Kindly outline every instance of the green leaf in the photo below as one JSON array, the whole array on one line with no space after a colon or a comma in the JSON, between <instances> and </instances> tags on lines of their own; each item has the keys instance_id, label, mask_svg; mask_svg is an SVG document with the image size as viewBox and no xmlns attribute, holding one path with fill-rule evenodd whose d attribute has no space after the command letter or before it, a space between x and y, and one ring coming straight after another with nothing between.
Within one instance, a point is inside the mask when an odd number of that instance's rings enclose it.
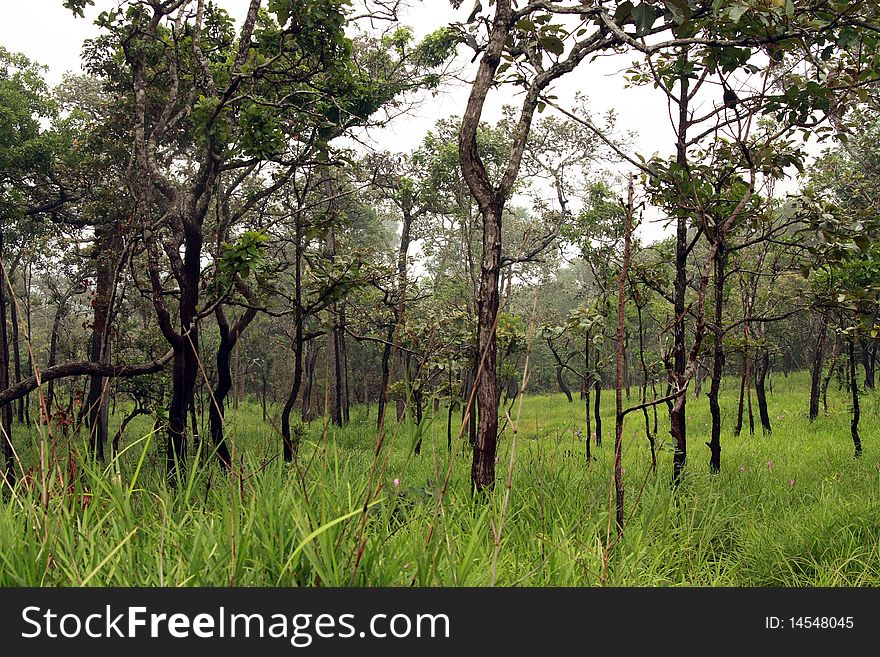
<instances>
[{"instance_id":1,"label":"green leaf","mask_svg":"<svg viewBox=\"0 0 880 657\"><path fill-rule=\"evenodd\" d=\"M728 9L728 15L733 22L738 23L741 19L744 14L748 11L749 7L747 6L736 6Z\"/></svg>"},{"instance_id":2,"label":"green leaf","mask_svg":"<svg viewBox=\"0 0 880 657\"><path fill-rule=\"evenodd\" d=\"M632 15L635 21L638 31L641 33L648 32L656 20L657 16L656 9L651 5L644 2L633 8Z\"/></svg>"},{"instance_id":3,"label":"green leaf","mask_svg":"<svg viewBox=\"0 0 880 657\"><path fill-rule=\"evenodd\" d=\"M544 35L539 40L539 45L547 51L558 56L563 54L565 47L564 42L559 38L553 35Z\"/></svg>"}]
</instances>

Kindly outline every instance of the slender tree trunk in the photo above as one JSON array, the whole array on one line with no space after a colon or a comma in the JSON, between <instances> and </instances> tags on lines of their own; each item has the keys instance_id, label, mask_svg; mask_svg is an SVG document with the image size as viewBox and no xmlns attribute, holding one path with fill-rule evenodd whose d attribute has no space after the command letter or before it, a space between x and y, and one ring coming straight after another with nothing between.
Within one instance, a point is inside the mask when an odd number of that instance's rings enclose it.
<instances>
[{"instance_id":1,"label":"slender tree trunk","mask_svg":"<svg viewBox=\"0 0 880 657\"><path fill-rule=\"evenodd\" d=\"M841 342L839 334L835 334L835 339L833 344L828 373L824 376L821 387L821 393L824 413L828 414L827 393L828 387L839 362L841 349Z\"/></svg>"},{"instance_id":2,"label":"slender tree trunk","mask_svg":"<svg viewBox=\"0 0 880 657\"><path fill-rule=\"evenodd\" d=\"M595 430L595 443L596 447L602 447L602 435L601 400L602 384L600 368L600 354L598 349L595 349L595 361L596 375L594 381L594 408Z\"/></svg>"},{"instance_id":3,"label":"slender tree trunk","mask_svg":"<svg viewBox=\"0 0 880 657\"><path fill-rule=\"evenodd\" d=\"M350 398L349 367L347 354L346 323L345 303L340 303L338 313L337 337L338 345L338 352L337 376L339 377L337 381L337 391L340 402L339 404L341 424L348 424L350 420Z\"/></svg>"},{"instance_id":4,"label":"slender tree trunk","mask_svg":"<svg viewBox=\"0 0 880 657\"><path fill-rule=\"evenodd\" d=\"M624 424L623 399L626 371L626 356L625 341L627 293L626 284L631 254L631 239L634 196L632 178L630 175L628 186L628 203L624 231L624 246L622 266L618 278L618 307L616 333L616 400L614 458L614 479L617 533L622 533L624 528L625 512L624 504L625 496L622 462L622 445Z\"/></svg>"},{"instance_id":5,"label":"slender tree trunk","mask_svg":"<svg viewBox=\"0 0 880 657\"><path fill-rule=\"evenodd\" d=\"M854 446L854 457L859 458L862 454L862 445L858 430L860 418L859 393L856 372L855 347L855 339L851 337L848 339L849 361L849 368L851 380L850 386L852 405L851 433Z\"/></svg>"},{"instance_id":6,"label":"slender tree trunk","mask_svg":"<svg viewBox=\"0 0 880 657\"><path fill-rule=\"evenodd\" d=\"M676 393L680 393L670 406L670 431L674 444L673 469L673 485L678 485L684 470L687 458L686 395L684 391L686 384L687 353L686 346L687 333L686 326L687 319L686 306L689 213L679 210L676 217L675 274L673 292L673 304L674 314L672 355L673 365L672 382ZM690 123L689 108L689 79L685 73L679 76L678 122L676 132L676 163L682 169L688 169L687 149L687 134ZM686 68L688 56L684 51L679 58L679 62Z\"/></svg>"},{"instance_id":7,"label":"slender tree trunk","mask_svg":"<svg viewBox=\"0 0 880 657\"><path fill-rule=\"evenodd\" d=\"M754 435L755 427L751 392L752 382L751 359L746 361L746 370L745 379L746 387L745 391L746 401L746 406L749 424L749 432L750 436Z\"/></svg>"},{"instance_id":8,"label":"slender tree trunk","mask_svg":"<svg viewBox=\"0 0 880 657\"><path fill-rule=\"evenodd\" d=\"M33 263L29 260L26 267L25 296L25 309L26 335L27 343L30 349L32 345L32 307L31 296L33 269ZM24 402L26 422L29 426L31 420L30 415L30 410L29 395L24 396ZM31 359L27 357L26 361L27 369L27 376L29 377L33 375Z\"/></svg>"},{"instance_id":9,"label":"slender tree trunk","mask_svg":"<svg viewBox=\"0 0 880 657\"><path fill-rule=\"evenodd\" d=\"M390 382L392 347L395 331L395 324L390 324L387 328L385 346L384 344L381 362L381 387L377 402L377 430L381 430L384 423L386 408L386 404Z\"/></svg>"},{"instance_id":10,"label":"slender tree trunk","mask_svg":"<svg viewBox=\"0 0 880 657\"><path fill-rule=\"evenodd\" d=\"M821 387L822 374L824 359L824 355L829 319L828 313L822 313L816 343L814 350L811 372L811 387L809 405L809 418L811 422L818 418Z\"/></svg>"},{"instance_id":11,"label":"slender tree trunk","mask_svg":"<svg viewBox=\"0 0 880 657\"><path fill-rule=\"evenodd\" d=\"M649 375L647 365L644 354L644 326L642 314L642 305L637 304L639 352L639 356L642 373L642 379L640 403L643 404L642 410L644 418L646 436L648 440L651 452L652 473L656 473L657 469L657 465L655 435L651 430L648 408L646 404L648 400L647 387L648 389ZM656 429L656 403L655 406L655 431Z\"/></svg>"},{"instance_id":12,"label":"slender tree trunk","mask_svg":"<svg viewBox=\"0 0 880 657\"><path fill-rule=\"evenodd\" d=\"M305 378L302 397L302 417L305 422L311 421L314 417L314 410L312 406L312 394L314 389L315 375L319 353L319 346L317 342L313 340L307 343L305 357Z\"/></svg>"},{"instance_id":13,"label":"slender tree trunk","mask_svg":"<svg viewBox=\"0 0 880 657\"><path fill-rule=\"evenodd\" d=\"M573 398L571 392L569 388L566 384L564 380L563 373L563 368L561 365L557 365L556 370L556 377L558 385L560 389L565 395L569 403L573 403Z\"/></svg>"},{"instance_id":14,"label":"slender tree trunk","mask_svg":"<svg viewBox=\"0 0 880 657\"><path fill-rule=\"evenodd\" d=\"M709 464L710 472L717 473L721 471L721 445L720 441L721 425L721 415L719 401L719 396L725 360L723 345L724 330L722 325L723 315L725 273L727 254L723 244L719 244L719 251L715 261L715 275L713 332L714 336L712 370L710 388L708 395L711 418L711 435L710 442L706 444L710 450L710 460Z\"/></svg>"},{"instance_id":15,"label":"slender tree trunk","mask_svg":"<svg viewBox=\"0 0 880 657\"><path fill-rule=\"evenodd\" d=\"M99 223L95 228L95 254L96 288L93 304L93 316L90 349L90 360L109 365L111 358L111 346L110 341L112 305L115 294L116 280L116 252L120 248L121 238L114 227ZM90 440L90 449L93 456L102 461L109 432L108 377L92 376L89 380L89 384L86 402Z\"/></svg>"},{"instance_id":16,"label":"slender tree trunk","mask_svg":"<svg viewBox=\"0 0 880 657\"><path fill-rule=\"evenodd\" d=\"M14 298L10 298L10 311L12 327L12 344L14 360L14 369L15 383L19 383L22 379L22 369L20 343L20 331L18 313L18 304ZM20 398L17 402L16 409L17 419L20 424L25 424L25 398Z\"/></svg>"},{"instance_id":17,"label":"slender tree trunk","mask_svg":"<svg viewBox=\"0 0 880 657\"><path fill-rule=\"evenodd\" d=\"M9 388L9 344L7 330L6 310L7 290L8 285L6 277L3 228L0 226L0 391ZM4 468L2 475L7 484L11 486L15 480L15 451L13 446L12 429L12 421L13 411L11 403L5 403L0 408L0 431L3 444ZM4 495L7 489L3 490Z\"/></svg>"},{"instance_id":18,"label":"slender tree trunk","mask_svg":"<svg viewBox=\"0 0 880 657\"><path fill-rule=\"evenodd\" d=\"M233 381L231 369L231 358L240 337L243 332L256 316L257 311L255 306L248 307L231 330L222 304L218 304L215 310L220 339L216 356L217 383L212 392L209 410L209 423L213 447L221 467L228 468L231 464L231 455L225 439L224 428L224 413L226 401L233 385ZM263 397L264 408L263 412L265 418L265 386Z\"/></svg>"},{"instance_id":19,"label":"slender tree trunk","mask_svg":"<svg viewBox=\"0 0 880 657\"><path fill-rule=\"evenodd\" d=\"M53 367L57 361L58 344L61 333L63 320L66 313L66 307L68 298L66 294L60 300L53 319L47 363L47 368ZM53 411L55 392L55 384L54 380L50 380L47 385L46 404L46 411L49 416L44 420L48 423L50 421ZM3 306L5 312L5 297L4 295ZM5 314L3 317L5 323Z\"/></svg>"},{"instance_id":20,"label":"slender tree trunk","mask_svg":"<svg viewBox=\"0 0 880 657\"><path fill-rule=\"evenodd\" d=\"M766 346L762 346L758 352L756 360L756 379L755 386L760 418L763 432L768 435L772 433L772 428L768 410L765 386L765 383L770 361L769 350Z\"/></svg>"},{"instance_id":21,"label":"slender tree trunk","mask_svg":"<svg viewBox=\"0 0 880 657\"><path fill-rule=\"evenodd\" d=\"M304 315L302 299L302 261L304 248L302 218L297 215L295 230L294 279L294 336L293 340L294 364L293 381L282 412L281 420L283 459L287 462L293 461L297 454L299 445L299 434L294 438L291 434L290 417L301 388L303 369L304 331ZM310 369L307 386L303 399L302 415L305 420L310 412L309 406L314 372L314 364Z\"/></svg>"},{"instance_id":22,"label":"slender tree trunk","mask_svg":"<svg viewBox=\"0 0 880 657\"><path fill-rule=\"evenodd\" d=\"M497 376L497 346L495 333L499 304L498 280L501 262L501 234L503 206L495 202L484 216L483 247L478 304L478 323L477 362L483 364L478 371L476 383L477 387L478 429L473 451L472 484L475 491L492 490L495 479L495 460L497 441L499 395Z\"/></svg>"},{"instance_id":23,"label":"slender tree trunk","mask_svg":"<svg viewBox=\"0 0 880 657\"><path fill-rule=\"evenodd\" d=\"M591 411L591 390L592 386L590 370L591 355L590 350L590 331L586 330L584 345L584 370L582 394L585 406L586 439L585 437L586 457L588 461L591 459L591 445L593 438Z\"/></svg>"}]
</instances>

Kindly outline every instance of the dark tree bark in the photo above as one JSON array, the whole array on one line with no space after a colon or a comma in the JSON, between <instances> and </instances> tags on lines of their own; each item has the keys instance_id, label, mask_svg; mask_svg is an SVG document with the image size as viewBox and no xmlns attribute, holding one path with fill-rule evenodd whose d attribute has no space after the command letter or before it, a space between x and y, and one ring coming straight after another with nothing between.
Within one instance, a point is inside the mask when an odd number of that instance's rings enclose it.
<instances>
[{"instance_id":1,"label":"dark tree bark","mask_svg":"<svg viewBox=\"0 0 880 657\"><path fill-rule=\"evenodd\" d=\"M96 286L93 308L92 331L90 339L90 352L89 357L91 361L109 364L111 359L111 345L110 341L112 308L115 295L117 275L117 252L121 247L121 235L117 226L102 223L95 226L94 250L95 254ZM108 378L95 376L90 377L86 403L88 411L89 442L92 456L102 461L109 431Z\"/></svg>"},{"instance_id":2,"label":"dark tree bark","mask_svg":"<svg viewBox=\"0 0 880 657\"><path fill-rule=\"evenodd\" d=\"M655 435L651 430L650 421L647 404L648 399L647 390L649 379L649 375L647 365L644 354L645 349L644 342L644 326L642 314L643 306L637 302L636 303L638 322L639 356L642 374L641 396L640 402L643 406L642 410L645 424L645 432L650 446L651 454L652 473L656 473L657 469L657 464ZM656 430L656 404L653 406L654 410L654 414L655 432Z\"/></svg>"},{"instance_id":3,"label":"dark tree bark","mask_svg":"<svg viewBox=\"0 0 880 657\"><path fill-rule=\"evenodd\" d=\"M377 403L377 430L381 430L384 423L386 404L390 382L392 347L395 334L395 324L388 324L381 362L381 385Z\"/></svg>"},{"instance_id":4,"label":"dark tree bark","mask_svg":"<svg viewBox=\"0 0 880 657\"><path fill-rule=\"evenodd\" d=\"M47 363L47 368L51 368L55 366L57 362L58 343L61 333L63 320L67 312L67 303L72 292L72 288L60 298L53 319ZM48 423L52 415L55 398L55 385L54 380L48 380L47 391L45 406L48 417L44 419ZM3 382L0 380L0 387L3 387ZM3 315L4 326L5 328L5 315ZM4 298L4 310L5 308L5 296Z\"/></svg>"},{"instance_id":5,"label":"dark tree bark","mask_svg":"<svg viewBox=\"0 0 880 657\"><path fill-rule=\"evenodd\" d=\"M622 462L622 444L625 417L623 411L623 399L626 371L626 338L625 334L626 324L626 308L627 300L626 283L630 262L631 248L632 217L634 210L634 195L632 177L630 175L628 187L628 202L624 230L624 247L622 264L618 277L618 294L616 336L616 400L614 455L614 479L617 533L622 533L624 529L625 511L624 505L625 497Z\"/></svg>"},{"instance_id":6,"label":"dark tree bark","mask_svg":"<svg viewBox=\"0 0 880 657\"><path fill-rule=\"evenodd\" d=\"M673 292L673 310L674 314L672 356L673 365L672 382L678 395L670 407L670 432L674 442L673 471L672 481L675 486L680 482L687 460L686 393L685 395L687 360L686 342L687 336L686 324L687 318L686 308L688 243L688 230L689 216L687 212L680 211L676 215L675 274ZM686 74L679 75L678 122L677 126L676 161L678 166L683 169L688 168L687 145L687 134L690 123L689 108L689 91L690 81ZM687 65L687 54L681 54L680 59L682 64Z\"/></svg>"},{"instance_id":7,"label":"dark tree bark","mask_svg":"<svg viewBox=\"0 0 880 657\"><path fill-rule=\"evenodd\" d=\"M294 335L293 339L294 367L292 386L283 408L281 418L282 443L283 459L287 462L293 461L296 457L299 445L299 435L292 437L290 419L302 383L304 340L304 314L302 291L302 264L304 247L303 242L303 222L302 217L298 215L295 223L294 268ZM309 418L312 384L315 366L313 362L309 372L306 391L303 396L302 415L303 419Z\"/></svg>"},{"instance_id":8,"label":"dark tree bark","mask_svg":"<svg viewBox=\"0 0 880 657\"><path fill-rule=\"evenodd\" d=\"M347 348L345 332L346 320L344 303L337 303L335 311L336 322L333 331L334 355L334 401L332 419L337 426L342 426L348 422L350 415Z\"/></svg>"},{"instance_id":9,"label":"dark tree bark","mask_svg":"<svg viewBox=\"0 0 880 657\"><path fill-rule=\"evenodd\" d=\"M499 394L497 375L497 345L495 334L499 305L498 280L501 262L501 230L503 206L495 201L484 214L483 252L478 303L478 328L477 351L480 363L476 382L477 388L478 430L473 452L472 483L475 490L480 491L493 488L495 479L495 459L497 440Z\"/></svg>"},{"instance_id":10,"label":"dark tree bark","mask_svg":"<svg viewBox=\"0 0 880 657\"><path fill-rule=\"evenodd\" d=\"M220 339L216 357L217 383L211 394L209 409L209 423L213 446L218 460L222 467L227 468L231 465L231 455L225 439L224 430L224 419L225 403L233 384L231 368L231 356L241 335L256 316L257 310L253 303L256 299L247 299L251 303L231 329L222 304L218 304L215 310ZM237 286L246 299L252 296L242 283Z\"/></svg>"},{"instance_id":11,"label":"dark tree bark","mask_svg":"<svg viewBox=\"0 0 880 657\"><path fill-rule=\"evenodd\" d=\"M591 392L590 363L590 333L588 329L585 336L584 349L584 372L582 390L582 394L585 406L585 418L586 428L585 445L586 457L588 461L591 459L592 425L591 414Z\"/></svg>"},{"instance_id":12,"label":"dark tree bark","mask_svg":"<svg viewBox=\"0 0 880 657\"><path fill-rule=\"evenodd\" d=\"M770 363L770 357L769 350L765 345L760 347L756 356L755 387L761 423L763 432L768 435L772 433L772 428L768 410L765 386L766 378Z\"/></svg>"},{"instance_id":13,"label":"dark tree bark","mask_svg":"<svg viewBox=\"0 0 880 657\"><path fill-rule=\"evenodd\" d=\"M723 323L724 286L725 282L727 254L723 246L719 244L719 251L715 262L714 281L714 306L713 331L714 338L712 368L710 388L708 395L711 418L711 433L710 442L706 444L710 450L710 460L709 464L710 472L717 473L721 470L721 445L720 441L721 425L721 417L719 401L719 396L725 360L723 345L724 332Z\"/></svg>"},{"instance_id":14,"label":"dark tree bark","mask_svg":"<svg viewBox=\"0 0 880 657\"><path fill-rule=\"evenodd\" d=\"M600 369L600 354L598 349L595 349L595 360L594 396L595 441L596 447L602 447L602 429L601 406L602 379Z\"/></svg>"},{"instance_id":15,"label":"dark tree bark","mask_svg":"<svg viewBox=\"0 0 880 657\"><path fill-rule=\"evenodd\" d=\"M747 373L748 371L747 365L748 361L747 355L743 355L743 359L738 398L736 422L733 431L733 436L739 436L742 430L744 413L744 404Z\"/></svg>"},{"instance_id":16,"label":"dark tree bark","mask_svg":"<svg viewBox=\"0 0 880 657\"><path fill-rule=\"evenodd\" d=\"M573 398L570 390L564 380L563 373L563 368L561 365L557 365L556 370L556 377L558 385L560 389L565 395L569 403L573 403Z\"/></svg>"},{"instance_id":17,"label":"dark tree bark","mask_svg":"<svg viewBox=\"0 0 880 657\"><path fill-rule=\"evenodd\" d=\"M18 314L18 305L16 299L10 298L10 311L12 327L12 343L14 362L14 370L15 382L18 383L22 380L22 369L20 343L20 330ZM19 424L25 424L25 398L20 398L17 402L16 408L17 420Z\"/></svg>"},{"instance_id":18,"label":"dark tree bark","mask_svg":"<svg viewBox=\"0 0 880 657\"><path fill-rule=\"evenodd\" d=\"M809 418L811 422L818 418L824 356L829 318L828 313L822 313L813 355L813 360L811 370L811 385L809 405Z\"/></svg>"},{"instance_id":19,"label":"dark tree bark","mask_svg":"<svg viewBox=\"0 0 880 657\"><path fill-rule=\"evenodd\" d=\"M822 382L821 391L823 407L823 411L828 414L827 396L827 392L829 384L839 363L841 350L841 340L839 334L835 334L835 338L832 349L829 368Z\"/></svg>"},{"instance_id":20,"label":"dark tree bark","mask_svg":"<svg viewBox=\"0 0 880 657\"><path fill-rule=\"evenodd\" d=\"M319 346L316 340L311 340L306 343L305 352L305 378L304 382L301 409L303 419L306 423L315 418L315 410L312 405L312 393L314 389L315 376L319 351Z\"/></svg>"},{"instance_id":21,"label":"dark tree bark","mask_svg":"<svg viewBox=\"0 0 880 657\"><path fill-rule=\"evenodd\" d=\"M0 390L10 389L9 370L9 344L7 330L7 315L6 311L8 282L6 277L3 228L0 226ZM0 401L0 439L3 443L4 467L2 474L6 483L10 486L15 482L15 453L12 436L12 399Z\"/></svg>"},{"instance_id":22,"label":"dark tree bark","mask_svg":"<svg viewBox=\"0 0 880 657\"><path fill-rule=\"evenodd\" d=\"M855 338L848 338L849 362L849 370L851 379L850 388L852 405L851 434L854 446L854 457L857 458L861 457L863 451L858 429L860 418L859 393L856 373L855 346Z\"/></svg>"},{"instance_id":23,"label":"dark tree bark","mask_svg":"<svg viewBox=\"0 0 880 657\"><path fill-rule=\"evenodd\" d=\"M89 362L80 362L61 364L46 368L39 373L39 383L35 374L23 379L20 383L12 385L0 391L0 406L22 397L42 385L58 379L82 376L101 376L127 378L160 372L173 357L173 351L170 350L160 358L151 362L128 365L111 365Z\"/></svg>"}]
</instances>

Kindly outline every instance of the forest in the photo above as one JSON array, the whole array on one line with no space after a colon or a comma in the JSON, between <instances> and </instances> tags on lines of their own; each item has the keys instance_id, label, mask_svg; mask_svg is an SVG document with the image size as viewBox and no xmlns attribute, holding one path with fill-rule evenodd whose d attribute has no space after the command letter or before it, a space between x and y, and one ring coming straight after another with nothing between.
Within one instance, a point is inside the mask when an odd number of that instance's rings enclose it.
<instances>
[{"instance_id":1,"label":"forest","mask_svg":"<svg viewBox=\"0 0 880 657\"><path fill-rule=\"evenodd\" d=\"M64 77L53 78L39 59L48 39L26 54L0 47L0 586L880 586L880 373L880 9L873 1L805 0L45 0L73 29L90 30Z\"/></svg>"}]
</instances>

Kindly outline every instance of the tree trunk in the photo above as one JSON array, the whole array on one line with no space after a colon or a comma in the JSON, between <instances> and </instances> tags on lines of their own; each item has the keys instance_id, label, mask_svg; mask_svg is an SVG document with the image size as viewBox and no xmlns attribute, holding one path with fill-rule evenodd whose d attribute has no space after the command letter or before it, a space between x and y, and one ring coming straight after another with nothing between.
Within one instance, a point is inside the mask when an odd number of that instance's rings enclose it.
<instances>
[{"instance_id":1,"label":"tree trunk","mask_svg":"<svg viewBox=\"0 0 880 657\"><path fill-rule=\"evenodd\" d=\"M725 360L723 345L724 330L722 325L723 315L725 272L727 256L723 246L719 244L719 251L715 262L714 281L715 285L714 294L714 311L713 330L714 338L712 367L710 389L708 395L711 418L711 433L710 442L706 444L710 450L710 460L709 464L710 472L717 473L721 470L721 446L720 442L721 424L721 415L719 401L719 396Z\"/></svg>"},{"instance_id":2,"label":"tree trunk","mask_svg":"<svg viewBox=\"0 0 880 657\"><path fill-rule=\"evenodd\" d=\"M809 419L812 423L818 416L821 388L821 378L823 368L825 347L829 318L828 313L822 313L820 324L813 356L813 361L811 371L811 385L809 405Z\"/></svg>"},{"instance_id":3,"label":"tree trunk","mask_svg":"<svg viewBox=\"0 0 880 657\"><path fill-rule=\"evenodd\" d=\"M595 443L596 447L602 447L602 435L601 400L602 384L600 368L600 354L598 349L595 349L595 360L594 401L595 437Z\"/></svg>"},{"instance_id":4,"label":"tree trunk","mask_svg":"<svg viewBox=\"0 0 880 657\"><path fill-rule=\"evenodd\" d=\"M58 344L60 337L64 315L66 314L67 294L60 299L53 319L47 363L47 369L56 365L57 359ZM47 390L45 408L48 415L45 419L46 424L50 421L53 411L55 392L55 384L53 380L49 380ZM3 301L3 307L5 312L5 295ZM3 316L5 327L5 314Z\"/></svg>"},{"instance_id":5,"label":"tree trunk","mask_svg":"<svg viewBox=\"0 0 880 657\"><path fill-rule=\"evenodd\" d=\"M12 327L12 344L14 360L14 369L15 383L20 383L22 379L22 369L20 343L20 331L18 315L18 305L15 298L10 298L10 311ZM25 398L20 398L17 402L16 409L18 424L25 424Z\"/></svg>"},{"instance_id":6,"label":"tree trunk","mask_svg":"<svg viewBox=\"0 0 880 657\"><path fill-rule=\"evenodd\" d=\"M231 330L222 304L218 304L215 310L220 339L216 356L217 384L212 392L209 411L209 423L213 447L221 467L228 468L231 464L231 455L225 440L224 429L224 414L226 399L232 388L233 382L231 367L231 357L241 335L257 314L256 308L253 304L247 308ZM264 413L265 417L265 387L264 389Z\"/></svg>"},{"instance_id":7,"label":"tree trunk","mask_svg":"<svg viewBox=\"0 0 880 657\"><path fill-rule=\"evenodd\" d=\"M478 430L473 450L472 485L475 491L492 490L495 479L495 460L497 441L499 395L497 376L497 345L495 333L499 306L499 294L498 283L501 261L502 204L495 203L484 213L483 254L481 263L480 284L478 303L478 328L477 351L479 367L476 382L477 390Z\"/></svg>"},{"instance_id":8,"label":"tree trunk","mask_svg":"<svg viewBox=\"0 0 880 657\"><path fill-rule=\"evenodd\" d=\"M770 359L769 350L766 346L762 346L758 352L756 360L756 379L755 386L760 418L763 432L768 435L772 433L772 428L768 411L765 384L767 373L769 369Z\"/></svg>"},{"instance_id":9,"label":"tree trunk","mask_svg":"<svg viewBox=\"0 0 880 657\"><path fill-rule=\"evenodd\" d=\"M193 398L198 369L199 355L198 306L203 238L201 228L192 221L185 221L184 226L185 237L184 242L185 247L181 277L179 310L180 318L180 338L173 343L174 350L166 459L166 466L169 480L173 485L186 466L187 412Z\"/></svg>"},{"instance_id":10,"label":"tree trunk","mask_svg":"<svg viewBox=\"0 0 880 657\"><path fill-rule=\"evenodd\" d=\"M678 393L670 408L670 431L674 444L673 469L672 482L677 486L680 481L686 464L687 451L686 402L688 397L685 393L687 360L686 343L687 334L686 325L687 320L686 305L689 213L679 210L676 217L675 272L673 295L673 308L674 314L672 355L673 365L672 382L675 388L673 392ZM676 163L683 170L688 168L687 147L687 132L690 124L689 107L689 78L683 73L679 77L678 122L676 129ZM685 68L687 64L687 53L682 53L678 59Z\"/></svg>"},{"instance_id":11,"label":"tree trunk","mask_svg":"<svg viewBox=\"0 0 880 657\"><path fill-rule=\"evenodd\" d=\"M591 390L592 386L590 372L590 333L588 330L585 335L584 353L583 397L585 405L586 439L585 437L586 457L588 461L591 459L592 425L591 414Z\"/></svg>"},{"instance_id":12,"label":"tree trunk","mask_svg":"<svg viewBox=\"0 0 880 657\"><path fill-rule=\"evenodd\" d=\"M573 398L570 390L566 384L564 380L563 373L563 368L561 365L557 365L556 370L556 377L558 385L560 389L565 395L569 403L573 403Z\"/></svg>"},{"instance_id":13,"label":"tree trunk","mask_svg":"<svg viewBox=\"0 0 880 657\"><path fill-rule=\"evenodd\" d=\"M841 341L839 335L835 333L835 338L832 349L829 368L827 373L824 377L822 382L821 391L823 407L823 411L828 414L827 396L827 392L829 384L839 363L841 348Z\"/></svg>"},{"instance_id":14,"label":"tree trunk","mask_svg":"<svg viewBox=\"0 0 880 657\"><path fill-rule=\"evenodd\" d=\"M315 374L319 352L319 344L314 340L310 340L305 347L305 377L303 389L301 411L304 422L310 422L314 417L314 410L312 407L312 393L314 389Z\"/></svg>"},{"instance_id":15,"label":"tree trunk","mask_svg":"<svg viewBox=\"0 0 880 657\"><path fill-rule=\"evenodd\" d=\"M627 299L626 284L631 254L631 239L634 196L632 178L630 174L628 186L628 202L624 233L624 247L622 265L618 277L618 299L616 335L616 401L614 455L614 481L617 530L619 534L623 532L625 516L624 500L625 496L622 462L622 445L624 424L623 399L626 371L626 352L625 348L626 310Z\"/></svg>"},{"instance_id":16,"label":"tree trunk","mask_svg":"<svg viewBox=\"0 0 880 657\"><path fill-rule=\"evenodd\" d=\"M655 435L651 430L650 421L647 404L648 398L647 390L648 386L649 376L648 370L644 354L644 327L642 313L642 306L637 303L639 351L639 355L642 374L642 381L640 402L643 406L642 410L644 419L646 436L648 440L651 452L651 457L652 473L656 473L657 469L657 465ZM655 431L656 429L656 403L653 407L655 411Z\"/></svg>"},{"instance_id":17,"label":"tree trunk","mask_svg":"<svg viewBox=\"0 0 880 657\"><path fill-rule=\"evenodd\" d=\"M346 391L346 369L344 329L344 311L337 307L342 304L334 304L334 310L335 320L333 330L334 392L333 396L332 421L334 425L341 427L345 422Z\"/></svg>"},{"instance_id":18,"label":"tree trunk","mask_svg":"<svg viewBox=\"0 0 880 657\"><path fill-rule=\"evenodd\" d=\"M294 438L291 433L290 418L302 383L304 339L304 316L302 298L302 262L304 246L303 241L302 218L297 215L295 231L294 284L294 336L293 340L294 364L293 379L290 391L282 411L281 422L283 457L284 461L289 462L293 461L297 455L299 444L299 435ZM303 396L302 415L304 419L308 417L314 369L314 362L309 370L307 388Z\"/></svg>"},{"instance_id":19,"label":"tree trunk","mask_svg":"<svg viewBox=\"0 0 880 657\"><path fill-rule=\"evenodd\" d=\"M90 347L90 360L108 365L111 360L111 347L110 340L112 305L115 294L116 280L116 253L120 245L121 238L113 226L98 224L95 228L95 253L96 289L93 304L93 317ZM88 418L90 450L93 456L103 462L105 445L108 439L109 427L108 386L109 378L94 376L90 377L86 403Z\"/></svg>"},{"instance_id":20,"label":"tree trunk","mask_svg":"<svg viewBox=\"0 0 880 657\"><path fill-rule=\"evenodd\" d=\"M5 273L4 242L3 229L0 227L0 391L9 388L9 347L6 316L7 282ZM4 467L2 474L6 484L10 487L15 483L15 452L12 440L12 404L8 402L0 406L0 429L3 445Z\"/></svg>"},{"instance_id":21,"label":"tree trunk","mask_svg":"<svg viewBox=\"0 0 880 657\"><path fill-rule=\"evenodd\" d=\"M377 402L377 430L381 430L384 423L388 392L390 384L390 376L391 370L390 366L392 353L392 346L395 333L395 324L389 324L387 329L385 345L384 344L381 362L381 387Z\"/></svg>"},{"instance_id":22,"label":"tree trunk","mask_svg":"<svg viewBox=\"0 0 880 657\"><path fill-rule=\"evenodd\" d=\"M849 359L849 368L851 380L850 386L852 405L851 433L854 446L854 457L859 458L862 454L862 445L858 430L860 418L859 393L856 372L855 349L855 339L851 337L848 339Z\"/></svg>"},{"instance_id":23,"label":"tree trunk","mask_svg":"<svg viewBox=\"0 0 880 657\"><path fill-rule=\"evenodd\" d=\"M744 352L740 382L737 411L737 418L733 433L734 436L740 436L743 424L745 391L746 385L748 357Z\"/></svg>"}]
</instances>

